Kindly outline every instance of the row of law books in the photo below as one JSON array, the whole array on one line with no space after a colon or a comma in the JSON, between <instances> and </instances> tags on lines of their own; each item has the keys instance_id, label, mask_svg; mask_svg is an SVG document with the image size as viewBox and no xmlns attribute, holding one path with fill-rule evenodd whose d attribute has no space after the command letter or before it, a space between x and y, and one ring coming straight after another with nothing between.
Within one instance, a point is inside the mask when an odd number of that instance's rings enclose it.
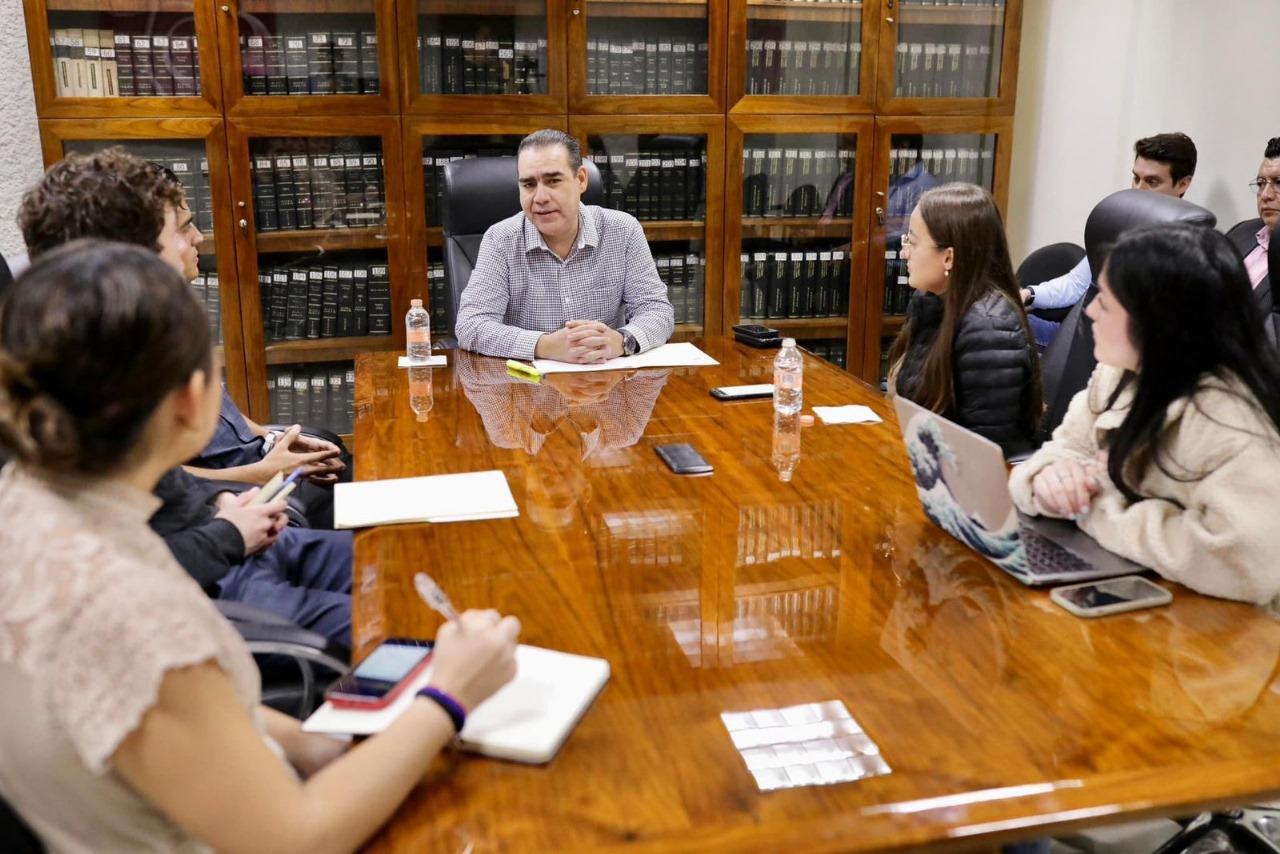
<instances>
[{"instance_id":1,"label":"row of law books","mask_svg":"<svg viewBox=\"0 0 1280 854\"><path fill-rule=\"evenodd\" d=\"M512 35L496 38L489 25L483 22L468 24L465 19L450 18L450 29L418 36L419 88L423 94L492 95L542 94L546 92L547 70L547 38L517 38Z\"/></svg>"},{"instance_id":2,"label":"row of law books","mask_svg":"<svg viewBox=\"0 0 1280 854\"><path fill-rule=\"evenodd\" d=\"M976 146L951 146L925 148L907 147L890 149L890 184L907 176L918 164L935 178L944 183L955 181L971 183L991 189L994 183L995 151L992 145Z\"/></svg>"},{"instance_id":3,"label":"row of law books","mask_svg":"<svg viewBox=\"0 0 1280 854\"><path fill-rule=\"evenodd\" d=\"M442 223L442 217L444 193L444 170L449 163L460 160L487 157L514 157L516 153L515 146L509 147L494 147L424 151L422 159L424 182L424 193L427 222L435 227Z\"/></svg>"},{"instance_id":4,"label":"row of law books","mask_svg":"<svg viewBox=\"0 0 1280 854\"><path fill-rule=\"evenodd\" d=\"M998 65L993 63L993 50L989 43L971 43L899 42L896 51L895 95L901 97L964 98L989 97L996 92L998 81Z\"/></svg>"},{"instance_id":5,"label":"row of law books","mask_svg":"<svg viewBox=\"0 0 1280 854\"><path fill-rule=\"evenodd\" d=\"M604 206L625 211L642 221L701 220L705 214L706 150L701 147L696 149L644 150L615 153L594 153L587 156L600 170L605 194Z\"/></svg>"},{"instance_id":6,"label":"row of law books","mask_svg":"<svg viewBox=\"0 0 1280 854\"><path fill-rule=\"evenodd\" d=\"M452 328L452 300L449 291L446 273L442 262L429 262L427 270L428 296L428 308L431 318L431 330L433 335L448 334Z\"/></svg>"},{"instance_id":7,"label":"row of law books","mask_svg":"<svg viewBox=\"0 0 1280 854\"><path fill-rule=\"evenodd\" d=\"M884 315L905 315L912 292L909 282L909 276L905 260L900 257L887 257L884 282L883 309Z\"/></svg>"},{"instance_id":8,"label":"row of law books","mask_svg":"<svg viewBox=\"0 0 1280 854\"><path fill-rule=\"evenodd\" d=\"M806 251L759 251L740 254L741 287L740 316L751 319L807 318L842 316L848 313L848 303L851 259L845 250L810 250Z\"/></svg>"},{"instance_id":9,"label":"row of law books","mask_svg":"<svg viewBox=\"0 0 1280 854\"><path fill-rule=\"evenodd\" d=\"M829 339L806 340L801 343L803 347L817 357L824 359L842 369L847 369L847 342L842 338Z\"/></svg>"},{"instance_id":10,"label":"row of law books","mask_svg":"<svg viewBox=\"0 0 1280 854\"><path fill-rule=\"evenodd\" d=\"M674 319L676 323L702 324L704 309L705 281L705 257L700 253L677 254L673 253L654 253L654 259L659 277L667 287L668 297L674 311Z\"/></svg>"},{"instance_id":11,"label":"row of law books","mask_svg":"<svg viewBox=\"0 0 1280 854\"><path fill-rule=\"evenodd\" d=\"M240 47L244 92L249 95L303 95L378 94L380 85L377 36L375 31L311 31L276 35L240 36Z\"/></svg>"},{"instance_id":12,"label":"row of law books","mask_svg":"<svg viewBox=\"0 0 1280 854\"><path fill-rule=\"evenodd\" d=\"M763 564L786 558L821 559L838 559L842 553L840 541L842 522L841 509L837 501L801 504L773 504L765 506L740 507L737 534L737 566ZM810 349L809 342L805 342L806 349Z\"/></svg>"},{"instance_id":13,"label":"row of law books","mask_svg":"<svg viewBox=\"0 0 1280 854\"><path fill-rule=\"evenodd\" d=\"M772 620L786 637L792 641L826 641L834 637L837 621L838 590L831 585L796 590L754 594L735 594L735 626L760 625L762 621ZM743 652L741 647L753 640L760 640L746 633L740 642L735 631L735 658L739 658Z\"/></svg>"},{"instance_id":14,"label":"row of law books","mask_svg":"<svg viewBox=\"0 0 1280 854\"><path fill-rule=\"evenodd\" d=\"M822 31L813 31L814 39L774 39L750 38L747 42L747 95L835 96L855 94L858 90L862 48L861 41L830 40L830 35L824 40Z\"/></svg>"},{"instance_id":15,"label":"row of law books","mask_svg":"<svg viewBox=\"0 0 1280 854\"><path fill-rule=\"evenodd\" d=\"M265 338L269 341L276 341L391 334L391 287L386 263L318 264L263 269L259 273L259 290Z\"/></svg>"},{"instance_id":16,"label":"row of law books","mask_svg":"<svg viewBox=\"0 0 1280 854\"><path fill-rule=\"evenodd\" d=\"M52 29L50 37L53 56L56 94L61 97L110 97L193 96L201 94L197 40L195 36L173 36L149 33L130 33L83 28Z\"/></svg>"},{"instance_id":17,"label":"row of law books","mask_svg":"<svg viewBox=\"0 0 1280 854\"><path fill-rule=\"evenodd\" d=\"M852 216L856 151L852 149L746 147L744 153L743 215L749 217L838 216Z\"/></svg>"},{"instance_id":18,"label":"row of law books","mask_svg":"<svg viewBox=\"0 0 1280 854\"><path fill-rule=\"evenodd\" d=\"M204 156L181 157L155 156L148 156L145 151L137 151L138 155L150 161L164 166L170 169L182 185L187 206L192 212L196 227L207 236L213 232L213 206L211 194L209 165L208 158Z\"/></svg>"},{"instance_id":19,"label":"row of law books","mask_svg":"<svg viewBox=\"0 0 1280 854\"><path fill-rule=\"evenodd\" d=\"M385 221L385 186L382 154L376 152L344 151L331 148L333 141L327 138L307 139L308 151L251 155L252 184L257 228L260 232L302 229L355 228L379 225Z\"/></svg>"},{"instance_id":20,"label":"row of law books","mask_svg":"<svg viewBox=\"0 0 1280 854\"><path fill-rule=\"evenodd\" d=\"M267 379L273 422L281 424L297 424L325 428L340 434L351 434L354 421L355 373L353 363L328 363L288 365L268 368Z\"/></svg>"},{"instance_id":21,"label":"row of law books","mask_svg":"<svg viewBox=\"0 0 1280 854\"><path fill-rule=\"evenodd\" d=\"M708 44L705 37L705 22L695 21L702 29L701 36L678 23L651 20L638 27L635 22L622 20L593 24L587 38L587 90L590 94L613 95L679 95L708 93Z\"/></svg>"},{"instance_id":22,"label":"row of law books","mask_svg":"<svg viewBox=\"0 0 1280 854\"><path fill-rule=\"evenodd\" d=\"M221 314L221 304L219 280L216 272L200 272L191 284L197 300L205 307L209 330L214 344L223 344L223 334Z\"/></svg>"}]
</instances>

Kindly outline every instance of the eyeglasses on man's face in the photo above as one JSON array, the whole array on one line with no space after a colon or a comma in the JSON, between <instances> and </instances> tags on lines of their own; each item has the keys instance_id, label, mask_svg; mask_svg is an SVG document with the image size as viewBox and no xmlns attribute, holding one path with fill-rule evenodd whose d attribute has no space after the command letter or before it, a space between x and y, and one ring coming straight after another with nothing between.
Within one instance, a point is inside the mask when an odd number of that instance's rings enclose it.
<instances>
[{"instance_id":1,"label":"eyeglasses on man's face","mask_svg":"<svg viewBox=\"0 0 1280 854\"><path fill-rule=\"evenodd\" d=\"M1269 186L1273 194L1280 195L1280 178L1259 178L1247 184L1250 188L1257 196L1261 196Z\"/></svg>"}]
</instances>

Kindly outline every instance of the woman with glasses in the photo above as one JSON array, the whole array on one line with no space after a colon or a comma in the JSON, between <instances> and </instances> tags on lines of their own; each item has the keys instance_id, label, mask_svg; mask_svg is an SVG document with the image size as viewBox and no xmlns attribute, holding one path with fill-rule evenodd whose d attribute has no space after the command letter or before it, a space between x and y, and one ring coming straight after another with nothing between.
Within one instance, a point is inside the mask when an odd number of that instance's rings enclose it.
<instances>
[{"instance_id":1,"label":"woman with glasses","mask_svg":"<svg viewBox=\"0 0 1280 854\"><path fill-rule=\"evenodd\" d=\"M0 591L0 794L54 851L353 851L390 816L461 727L467 713L514 676L518 620L470 610L438 630L431 683L385 731L355 746L300 731L300 723L259 704L259 675L244 642L146 523L160 502L150 494L161 475L203 447L215 425L221 389L204 311L181 276L152 250L83 239L43 254L13 287L0 308L0 447L15 459L0 472L0 550L5 556Z\"/></svg>"},{"instance_id":2,"label":"woman with glasses","mask_svg":"<svg viewBox=\"0 0 1280 854\"><path fill-rule=\"evenodd\" d=\"M1023 512L1073 519L1104 547L1204 594L1255 603L1280 611L1280 528L1272 517L1280 474L1280 369L1265 337L1245 271L1226 238L1209 228L1166 224L1131 231L1118 240L1098 280L1099 293L1086 310L1092 320L1098 366L1085 389L1075 396L1052 440L1011 473L1010 487L1014 501Z\"/></svg>"},{"instance_id":3,"label":"woman with glasses","mask_svg":"<svg viewBox=\"0 0 1280 854\"><path fill-rule=\"evenodd\" d=\"M950 183L924 193L911 216L908 232L900 238L913 293L902 330L890 350L889 392L899 394L998 443L1007 456L1030 451L1043 406L1037 355L1019 294L1000 215L990 194L974 184Z\"/></svg>"}]
</instances>

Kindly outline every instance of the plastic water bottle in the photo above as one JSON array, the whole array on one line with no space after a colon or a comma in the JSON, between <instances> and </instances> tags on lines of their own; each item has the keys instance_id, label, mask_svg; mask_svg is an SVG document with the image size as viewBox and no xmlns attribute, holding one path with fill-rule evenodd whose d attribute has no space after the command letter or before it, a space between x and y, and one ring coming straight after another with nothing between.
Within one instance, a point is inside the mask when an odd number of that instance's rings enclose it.
<instances>
[{"instance_id":1,"label":"plastic water bottle","mask_svg":"<svg viewBox=\"0 0 1280 854\"><path fill-rule=\"evenodd\" d=\"M419 299L411 299L411 307L406 316L406 331L407 355L410 360L425 362L431 357L431 345L430 316L423 306L423 301Z\"/></svg>"},{"instance_id":2,"label":"plastic water bottle","mask_svg":"<svg viewBox=\"0 0 1280 854\"><path fill-rule=\"evenodd\" d=\"M433 406L433 368L424 366L410 366L408 370L410 401L410 406L418 422L426 422Z\"/></svg>"},{"instance_id":3,"label":"plastic water bottle","mask_svg":"<svg viewBox=\"0 0 1280 854\"><path fill-rule=\"evenodd\" d=\"M784 338L781 349L774 362L774 400L775 412L782 415L795 415L801 411L803 403L802 381L803 377L803 359L797 348L795 338Z\"/></svg>"},{"instance_id":4,"label":"plastic water bottle","mask_svg":"<svg viewBox=\"0 0 1280 854\"><path fill-rule=\"evenodd\" d=\"M801 432L798 414L785 414L778 412L774 417L771 461L782 482L790 482L801 457Z\"/></svg>"}]
</instances>

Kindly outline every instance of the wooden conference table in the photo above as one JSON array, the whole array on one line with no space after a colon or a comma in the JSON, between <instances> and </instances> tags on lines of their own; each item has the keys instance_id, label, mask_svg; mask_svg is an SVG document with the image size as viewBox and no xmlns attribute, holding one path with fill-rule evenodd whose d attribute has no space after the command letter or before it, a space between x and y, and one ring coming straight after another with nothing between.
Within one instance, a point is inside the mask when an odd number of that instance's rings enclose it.
<instances>
[{"instance_id":1,"label":"wooden conference table","mask_svg":"<svg viewBox=\"0 0 1280 854\"><path fill-rule=\"evenodd\" d=\"M769 400L723 404L708 396L709 387L770 381L772 355L719 339L698 342L721 367L603 375L531 385L507 378L502 361L450 351L450 367L432 370L429 412L417 377L417 415L411 405L409 372L396 367L396 354L365 354L357 361L356 450L360 480L501 468L521 509L513 520L366 529L355 536L355 642L360 655L384 636L432 636L439 622L413 594L412 573L427 567L460 607L492 607L521 617L524 643L605 658L613 668L610 682L550 765L536 768L455 753L446 754L371 845L373 851L720 850L863 850L980 847L1084 826L1157 815L1177 815L1280 796L1280 624L1252 607L1204 598L1177 586L1172 606L1095 620L1077 619L979 559L926 521L918 504L891 408L874 390L827 364L806 356L805 405L867 403L884 424L806 427L792 481L783 483L773 463L773 417ZM892 773L846 783L760 792L720 715L832 700L841 701L880 750ZM678 477L664 467L652 447L690 441L716 468L710 477Z\"/></svg>"}]
</instances>

